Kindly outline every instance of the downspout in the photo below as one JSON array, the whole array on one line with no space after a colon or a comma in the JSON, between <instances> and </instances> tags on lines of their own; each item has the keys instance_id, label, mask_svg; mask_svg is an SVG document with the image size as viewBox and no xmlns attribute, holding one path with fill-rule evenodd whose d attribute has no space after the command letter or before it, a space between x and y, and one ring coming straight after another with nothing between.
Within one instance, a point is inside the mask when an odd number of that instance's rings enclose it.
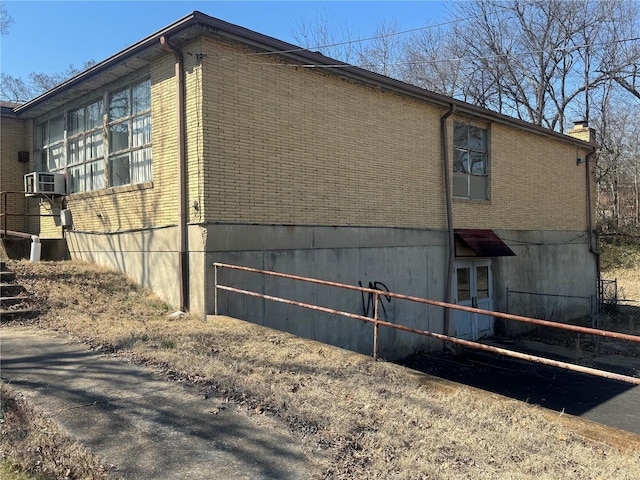
<instances>
[{"instance_id":1,"label":"downspout","mask_svg":"<svg viewBox=\"0 0 640 480\"><path fill-rule=\"evenodd\" d=\"M448 244L447 267L445 289L445 303L452 303L452 285L453 265L455 253L455 243L453 223L452 202L450 174L449 166L448 147L447 119L455 112L456 108L454 104L450 104L450 108L441 118L440 126L441 130L441 146L443 167L445 190L445 199L446 209ZM451 310L446 308L444 314L444 335L450 335L450 324Z\"/></svg>"},{"instance_id":2,"label":"downspout","mask_svg":"<svg viewBox=\"0 0 640 480\"><path fill-rule=\"evenodd\" d=\"M596 151L596 147L592 147L592 150L586 156L586 184L587 214L589 242L589 250L596 258L597 287L599 292L599 288L601 276L600 255L596 240L593 226L592 211L591 173L591 167L590 160Z\"/></svg>"},{"instance_id":3,"label":"downspout","mask_svg":"<svg viewBox=\"0 0 640 480\"><path fill-rule=\"evenodd\" d=\"M177 105L178 151L178 207L179 237L179 256L178 261L180 297L179 311L186 312L188 309L189 288L188 281L187 230L186 205L186 170L185 147L185 93L183 67L183 57L181 52L170 44L164 35L160 37L160 43L165 51L175 56L176 95Z\"/></svg>"}]
</instances>

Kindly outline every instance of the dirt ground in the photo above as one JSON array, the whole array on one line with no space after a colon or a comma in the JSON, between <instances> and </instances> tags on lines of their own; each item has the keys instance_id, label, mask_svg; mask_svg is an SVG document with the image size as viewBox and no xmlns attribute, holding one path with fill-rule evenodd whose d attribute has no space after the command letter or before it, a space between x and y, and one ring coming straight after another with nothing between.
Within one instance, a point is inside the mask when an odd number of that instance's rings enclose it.
<instances>
[{"instance_id":1,"label":"dirt ground","mask_svg":"<svg viewBox=\"0 0 640 480\"><path fill-rule=\"evenodd\" d=\"M547 413L534 405L451 385L435 379L418 381L413 371L385 362L374 362L371 358L226 317L216 317L207 322L187 317L169 321L170 308L147 291L140 289L122 275L87 264L72 262L11 262L9 267L18 273L18 281L28 289L40 314L29 322L39 328L68 332L94 348L153 367L175 381L191 383L208 395L216 395L242 406L249 415L269 415L278 420L281 428L294 432L312 455L323 461L323 479L354 479L635 479L640 478L640 451L588 437L563 423L550 421Z\"/></svg>"}]
</instances>

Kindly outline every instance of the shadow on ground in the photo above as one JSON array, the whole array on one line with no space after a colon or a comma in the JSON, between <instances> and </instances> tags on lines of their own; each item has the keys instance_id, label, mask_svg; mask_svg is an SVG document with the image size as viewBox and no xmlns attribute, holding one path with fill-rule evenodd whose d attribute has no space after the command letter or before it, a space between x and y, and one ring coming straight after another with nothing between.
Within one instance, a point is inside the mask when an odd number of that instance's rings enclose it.
<instances>
[{"instance_id":1,"label":"shadow on ground","mask_svg":"<svg viewBox=\"0 0 640 480\"><path fill-rule=\"evenodd\" d=\"M579 416L614 427L640 434L640 417L637 413L637 407L640 403L640 387L632 384L525 361L478 350L463 348L456 353L444 352L411 355L398 363L405 366L431 375L464 384L557 411ZM559 355L549 355L515 340L491 339L492 345L535 355L544 356L571 363L572 359ZM616 372L631 376L638 376L638 369L623 363L614 368ZM612 367L594 363L594 368Z\"/></svg>"}]
</instances>

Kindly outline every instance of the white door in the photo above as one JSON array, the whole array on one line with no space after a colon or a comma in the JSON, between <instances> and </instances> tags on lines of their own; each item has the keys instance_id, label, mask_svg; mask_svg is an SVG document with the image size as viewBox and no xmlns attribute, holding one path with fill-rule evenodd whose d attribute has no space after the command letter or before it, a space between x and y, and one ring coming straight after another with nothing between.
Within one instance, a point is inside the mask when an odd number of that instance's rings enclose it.
<instances>
[{"instance_id":1,"label":"white door","mask_svg":"<svg viewBox=\"0 0 640 480\"><path fill-rule=\"evenodd\" d=\"M454 265L455 272L453 282L454 303L465 306L488 310L492 310L493 306L492 297L492 285L491 259L471 262L459 262ZM455 337L472 340L493 335L494 317L456 310L454 310L455 326Z\"/></svg>"}]
</instances>

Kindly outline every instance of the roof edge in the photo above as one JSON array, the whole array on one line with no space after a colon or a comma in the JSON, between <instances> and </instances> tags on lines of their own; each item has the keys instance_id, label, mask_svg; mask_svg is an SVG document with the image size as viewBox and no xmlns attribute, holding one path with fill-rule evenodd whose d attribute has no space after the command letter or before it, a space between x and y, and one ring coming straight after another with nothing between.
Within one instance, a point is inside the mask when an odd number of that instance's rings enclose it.
<instances>
[{"instance_id":1,"label":"roof edge","mask_svg":"<svg viewBox=\"0 0 640 480\"><path fill-rule=\"evenodd\" d=\"M311 68L316 65L325 66L343 65L338 68L331 68L331 73L383 88L446 108L454 106L457 112L521 129L532 133L549 137L584 148L594 148L595 144L537 125L431 91L367 70L357 67L283 41L210 16L198 11L194 11L187 15L62 83L50 90L14 109L18 116L68 88L96 76L131 57L157 44L162 36L170 37L182 31L198 25L209 28L219 35L235 40L262 50L306 64Z\"/></svg>"}]
</instances>

